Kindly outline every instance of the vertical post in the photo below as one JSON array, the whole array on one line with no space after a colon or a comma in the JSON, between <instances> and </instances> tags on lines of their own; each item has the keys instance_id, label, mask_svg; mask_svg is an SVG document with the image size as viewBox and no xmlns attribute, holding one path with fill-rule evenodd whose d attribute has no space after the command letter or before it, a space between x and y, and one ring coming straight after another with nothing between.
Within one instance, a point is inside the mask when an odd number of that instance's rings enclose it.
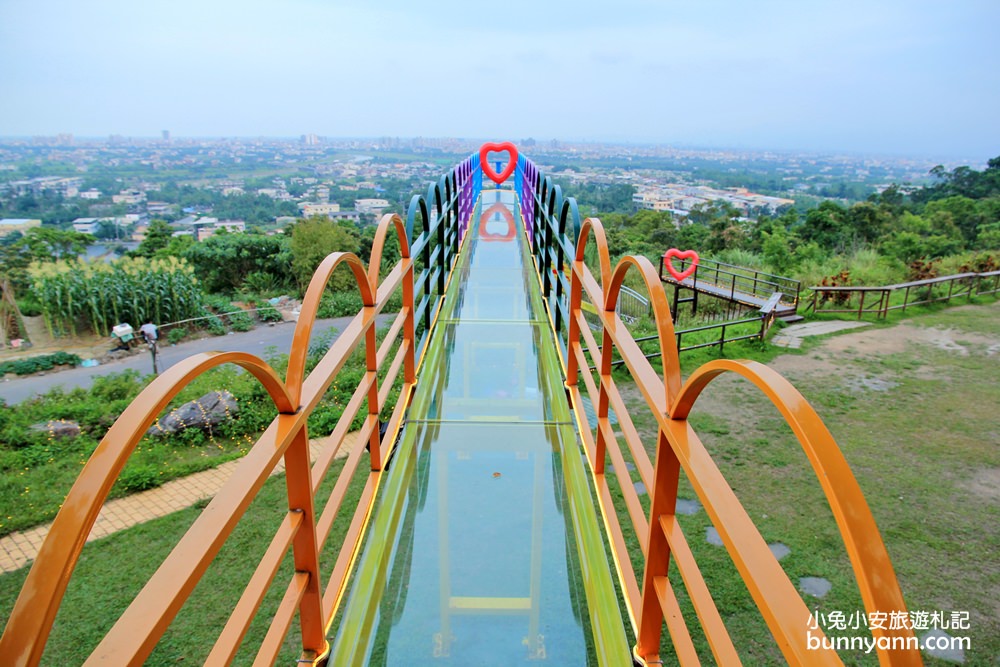
<instances>
[{"instance_id":1,"label":"vertical post","mask_svg":"<svg viewBox=\"0 0 1000 667\"><path fill-rule=\"evenodd\" d=\"M666 576L669 568L670 548L660 524L660 517L664 515L675 517L677 491L680 465L661 427L658 434L649 524L649 532L647 536L646 565L643 576L641 599L638 620L636 654L649 664L659 663L658 655L663 623L663 617L655 587L655 579Z\"/></svg>"},{"instance_id":2,"label":"vertical post","mask_svg":"<svg viewBox=\"0 0 1000 667\"><path fill-rule=\"evenodd\" d=\"M678 312L678 308L679 292L680 288L678 284L674 284L674 297L673 302L671 305L671 312L672 322L675 323L677 322ZM662 265L662 258L661 260L661 267ZM662 276L662 269L661 274Z\"/></svg>"},{"instance_id":3,"label":"vertical post","mask_svg":"<svg viewBox=\"0 0 1000 667\"><path fill-rule=\"evenodd\" d=\"M562 313L559 307L563 294L562 277L562 269L565 259L563 244L563 240L565 236L565 225L566 221L560 212L556 245L556 264L554 277L555 295L555 299L550 308L553 312L554 326L557 335L561 332L562 326Z\"/></svg>"},{"instance_id":4,"label":"vertical post","mask_svg":"<svg viewBox=\"0 0 1000 667\"><path fill-rule=\"evenodd\" d=\"M366 349L366 370L372 375L372 379L367 398L368 406L368 420L373 424L369 438L369 446L372 471L380 471L383 467L380 438L379 417L380 411L377 372L378 374L376 328L374 318L365 333Z\"/></svg>"},{"instance_id":5,"label":"vertical post","mask_svg":"<svg viewBox=\"0 0 1000 667\"><path fill-rule=\"evenodd\" d=\"M424 243L421 252L423 272L424 272L421 280L424 297L427 298L428 307L424 309L424 333L428 332L431 327L433 315L433 306L434 302L431 298L432 283L431 281L433 270L431 265L432 237L432 232L431 223L429 219L429 213L425 214L422 210L421 214L425 231ZM414 228L415 238L419 236Z\"/></svg>"},{"instance_id":6,"label":"vertical post","mask_svg":"<svg viewBox=\"0 0 1000 667\"><path fill-rule=\"evenodd\" d=\"M414 264L411 259L402 259L406 268L403 278L403 307L407 309L403 329L403 340L401 344L407 346L407 350L404 363L404 382L413 384L416 380L415 369L416 357L415 312ZM430 312L429 306L426 310Z\"/></svg>"},{"instance_id":7,"label":"vertical post","mask_svg":"<svg viewBox=\"0 0 1000 667\"><path fill-rule=\"evenodd\" d=\"M448 241L447 231L449 218L447 211L441 204L441 196L440 187L434 189L434 200L428 203L429 207L437 203L438 215L436 223L437 231L438 260L437 295L443 295L445 290L445 282L446 276L450 267L450 247Z\"/></svg>"},{"instance_id":8,"label":"vertical post","mask_svg":"<svg viewBox=\"0 0 1000 667\"><path fill-rule=\"evenodd\" d=\"M860 297L858 315L858 319L859 321L862 317L863 310L866 292L863 289L860 293Z\"/></svg>"},{"instance_id":9,"label":"vertical post","mask_svg":"<svg viewBox=\"0 0 1000 667\"><path fill-rule=\"evenodd\" d=\"M601 308L602 330L601 361L599 372L600 376L599 399L596 412L598 424L594 468L595 475L603 475L605 471L606 448L605 427L608 419L609 407L609 395L607 387L607 382L612 370L611 364L614 350L614 344L608 331L607 320L613 317L614 311L603 310L603 303Z\"/></svg>"},{"instance_id":10,"label":"vertical post","mask_svg":"<svg viewBox=\"0 0 1000 667\"><path fill-rule=\"evenodd\" d=\"M286 484L289 511L303 514L303 520L293 539L293 559L296 572L308 574L308 583L299 605L299 618L302 637L303 659L310 661L326 652L325 626L322 609L322 597L316 529L316 521L312 486L307 428L303 426L296 434L285 454Z\"/></svg>"}]
</instances>

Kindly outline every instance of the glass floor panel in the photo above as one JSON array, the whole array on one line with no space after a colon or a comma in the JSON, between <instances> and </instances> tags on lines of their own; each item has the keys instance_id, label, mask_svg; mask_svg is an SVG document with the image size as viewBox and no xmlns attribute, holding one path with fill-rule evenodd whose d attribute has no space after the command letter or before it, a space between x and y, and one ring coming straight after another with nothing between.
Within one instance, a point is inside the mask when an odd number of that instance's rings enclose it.
<instances>
[{"instance_id":1,"label":"glass floor panel","mask_svg":"<svg viewBox=\"0 0 1000 667\"><path fill-rule=\"evenodd\" d=\"M418 429L416 448L409 450L416 460L393 462L412 469L398 539L393 550L384 594L374 626L375 638L365 665L513 665L547 659L549 664L588 665L585 599L565 506L558 452L562 451L558 424L513 424L424 422L412 425Z\"/></svg>"}]
</instances>

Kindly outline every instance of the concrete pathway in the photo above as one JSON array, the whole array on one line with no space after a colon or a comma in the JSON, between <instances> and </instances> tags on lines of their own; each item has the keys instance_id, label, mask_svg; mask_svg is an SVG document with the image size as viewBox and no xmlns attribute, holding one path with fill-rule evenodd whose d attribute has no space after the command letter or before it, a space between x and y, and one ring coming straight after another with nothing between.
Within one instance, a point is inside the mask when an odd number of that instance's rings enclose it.
<instances>
[{"instance_id":1,"label":"concrete pathway","mask_svg":"<svg viewBox=\"0 0 1000 667\"><path fill-rule=\"evenodd\" d=\"M87 542L99 539L118 531L189 507L202 500L213 497L231 476L238 463L238 459L221 464L215 468L170 481L159 487L120 498L106 501L92 529ZM12 572L18 570L34 560L50 529L51 523L24 531L13 533L0 538L0 572ZM359 444L356 432L345 435L344 443L335 458L343 458ZM310 445L313 460L328 442L327 438L311 440ZM284 462L280 461L272 475L284 472Z\"/></svg>"},{"instance_id":2,"label":"concrete pathway","mask_svg":"<svg viewBox=\"0 0 1000 667\"><path fill-rule=\"evenodd\" d=\"M871 325L867 322L821 321L790 325L777 333L769 341L775 346L790 348L800 348L803 337L822 335Z\"/></svg>"}]
</instances>

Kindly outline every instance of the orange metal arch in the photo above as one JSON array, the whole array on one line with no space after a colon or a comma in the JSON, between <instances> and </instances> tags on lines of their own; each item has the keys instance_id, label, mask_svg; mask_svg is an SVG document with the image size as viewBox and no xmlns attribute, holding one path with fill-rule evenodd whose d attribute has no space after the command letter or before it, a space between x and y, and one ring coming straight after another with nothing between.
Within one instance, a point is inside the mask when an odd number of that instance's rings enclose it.
<instances>
[{"instance_id":1,"label":"orange metal arch","mask_svg":"<svg viewBox=\"0 0 1000 667\"><path fill-rule=\"evenodd\" d=\"M585 250L592 231L597 248L600 275L599 279L602 292L606 300L606 290L610 282L611 272L611 264L605 230L599 218L586 218L582 225L577 243L576 262L584 263Z\"/></svg>"},{"instance_id":2,"label":"orange metal arch","mask_svg":"<svg viewBox=\"0 0 1000 667\"><path fill-rule=\"evenodd\" d=\"M705 364L693 373L681 390L671 412L672 419L685 420L700 394L711 381L726 372L733 372L748 380L764 393L778 409L800 442L818 478L842 536L867 611L905 611L905 603L888 554L866 500L847 462L828 429L810 404L784 377L761 363L743 360L716 360ZM899 651L893 655L894 664L921 664L919 651ZM912 637L912 629L872 628L874 637ZM906 641L902 638L898 643L905 645Z\"/></svg>"},{"instance_id":3,"label":"orange metal arch","mask_svg":"<svg viewBox=\"0 0 1000 667\"><path fill-rule=\"evenodd\" d=\"M372 292L376 294L378 285L385 240L390 227L394 226L396 230L402 259L410 259L410 253L409 244L406 233L406 226L399 214L384 214L381 219L376 230L370 255L367 277Z\"/></svg>"},{"instance_id":4,"label":"orange metal arch","mask_svg":"<svg viewBox=\"0 0 1000 667\"><path fill-rule=\"evenodd\" d=\"M738 664L739 657L674 512L679 476L683 469L723 538L734 563L787 660L793 664L841 664L835 650L810 650L804 634L808 608L687 420L691 405L709 379L728 369L757 377L757 383L785 413L807 451L836 513L868 610L906 610L889 559L861 493L835 442L801 395L776 373L760 365L723 361L706 365L682 385L670 309L656 270L646 258L626 257L611 271L606 236L599 219L589 217L580 228L571 282L566 362L566 386L579 412L584 390L594 405L597 418L596 433L582 421L580 427L636 639L634 657L643 664L656 664L664 621L681 664L697 664L699 658L673 588L682 584L667 570L676 567L716 661L720 664ZM621 288L630 268L638 268L650 296L665 368L661 381L615 312ZM612 353L620 354L658 423L655 466L651 461L611 373ZM619 512L627 512L635 538L639 541L646 563L637 579ZM599 346L583 317L583 294L596 306L604 334ZM637 471L650 492L648 511L644 510L626 467L626 453L631 453ZM912 650L879 656L882 663L920 664L919 653ZM605 475L605 456L611 457L623 499L614 500ZM599 282L583 260L590 236L597 245ZM610 406L619 414L619 428L613 429L608 418ZM906 637L906 630L889 638Z\"/></svg>"},{"instance_id":5,"label":"orange metal arch","mask_svg":"<svg viewBox=\"0 0 1000 667\"><path fill-rule=\"evenodd\" d=\"M612 276L611 284L606 288L604 310L609 313L615 312L622 285L630 267L635 267L644 281L653 311L658 336L663 369L663 384L665 395L661 404L656 405L655 409L668 413L673 397L678 396L681 386L681 377L679 359L675 338L673 322L670 316L669 305L656 269L646 257L638 256L626 256L619 261ZM609 366L610 372L611 349L602 352L602 358ZM642 368L631 369L633 375L653 369L646 363ZM628 340L630 345L636 345L629 335ZM625 356L627 364L631 356Z\"/></svg>"},{"instance_id":6,"label":"orange metal arch","mask_svg":"<svg viewBox=\"0 0 1000 667\"><path fill-rule=\"evenodd\" d=\"M346 263L353 272L359 288L364 307L375 306L375 292L372 287L364 263L353 253L337 252L329 255L320 263L312 277L302 304L292 341L286 377L286 385L289 395L297 407L300 401L310 338L322 296L331 275L341 263Z\"/></svg>"},{"instance_id":7,"label":"orange metal arch","mask_svg":"<svg viewBox=\"0 0 1000 667\"><path fill-rule=\"evenodd\" d=\"M90 531L110 490L129 457L157 416L181 390L195 378L210 369L228 363L235 363L254 375L265 388L280 413L295 413L295 407L279 376L267 363L252 354L241 352L215 352L194 355L171 367L144 389L113 424L90 458L68 494L32 567L14 607L0 643L0 665L31 665L39 662L64 593Z\"/></svg>"}]
</instances>

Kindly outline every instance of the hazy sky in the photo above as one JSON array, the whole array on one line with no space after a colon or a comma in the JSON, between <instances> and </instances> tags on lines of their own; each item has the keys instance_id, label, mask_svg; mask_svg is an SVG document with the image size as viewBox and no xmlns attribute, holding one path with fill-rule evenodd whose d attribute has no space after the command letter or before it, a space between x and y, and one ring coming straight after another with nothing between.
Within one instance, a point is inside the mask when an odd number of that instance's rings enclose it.
<instances>
[{"instance_id":1,"label":"hazy sky","mask_svg":"<svg viewBox=\"0 0 1000 667\"><path fill-rule=\"evenodd\" d=\"M80 136L156 136L165 128L180 136L453 136L496 140L547 139L675 143L684 145L846 151L985 159L1000 154L1000 0L951 0L505 0L495 3L470 0L196 0L0 0L0 136L70 133Z\"/></svg>"}]
</instances>

